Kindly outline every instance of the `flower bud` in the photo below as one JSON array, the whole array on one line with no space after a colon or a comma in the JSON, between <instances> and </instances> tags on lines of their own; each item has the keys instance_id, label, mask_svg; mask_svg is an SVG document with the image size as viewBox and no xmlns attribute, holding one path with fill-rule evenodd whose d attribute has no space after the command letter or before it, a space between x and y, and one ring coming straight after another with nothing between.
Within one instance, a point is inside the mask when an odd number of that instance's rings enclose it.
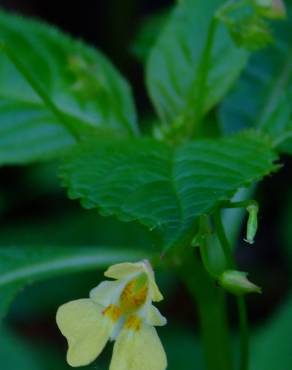
<instances>
[{"instance_id":1,"label":"flower bud","mask_svg":"<svg viewBox=\"0 0 292 370\"><path fill-rule=\"evenodd\" d=\"M226 3L216 12L216 16L227 28L235 43L240 47L253 51L266 47L269 44L273 42L273 36L272 31L269 26L268 19L280 19L286 17L286 9L283 0L246 0L242 1L231 1Z\"/></svg>"},{"instance_id":2,"label":"flower bud","mask_svg":"<svg viewBox=\"0 0 292 370\"><path fill-rule=\"evenodd\" d=\"M250 244L252 244L254 243L254 239L257 231L258 225L258 216L257 218L258 212L258 207L256 204L252 204L247 207L247 210L249 214L249 215L247 223L247 228L245 241Z\"/></svg>"},{"instance_id":3,"label":"flower bud","mask_svg":"<svg viewBox=\"0 0 292 370\"><path fill-rule=\"evenodd\" d=\"M223 272L224 273L220 276L219 281L220 285L225 289L230 292L236 295L240 295L248 293L261 293L261 288L258 286L254 284L247 279L247 274L248 273L234 270L227 270Z\"/></svg>"},{"instance_id":4,"label":"flower bud","mask_svg":"<svg viewBox=\"0 0 292 370\"><path fill-rule=\"evenodd\" d=\"M281 19L285 18L287 14L285 4L283 0L254 0L255 5L258 13L263 16L270 19Z\"/></svg>"},{"instance_id":5,"label":"flower bud","mask_svg":"<svg viewBox=\"0 0 292 370\"><path fill-rule=\"evenodd\" d=\"M253 17L248 17L237 22L227 25L231 36L236 44L240 47L243 47L249 50L254 51L263 48L269 44L273 41L273 37L270 29L267 23L259 17L255 17L251 16Z\"/></svg>"}]
</instances>

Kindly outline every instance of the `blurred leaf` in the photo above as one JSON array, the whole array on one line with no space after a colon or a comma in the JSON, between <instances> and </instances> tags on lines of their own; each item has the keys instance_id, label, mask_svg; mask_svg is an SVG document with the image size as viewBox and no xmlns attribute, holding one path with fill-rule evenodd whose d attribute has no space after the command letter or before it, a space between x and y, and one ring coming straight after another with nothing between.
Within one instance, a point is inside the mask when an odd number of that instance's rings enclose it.
<instances>
[{"instance_id":1,"label":"blurred leaf","mask_svg":"<svg viewBox=\"0 0 292 370\"><path fill-rule=\"evenodd\" d=\"M58 203L59 207L52 214L44 213L40 219L38 209L36 211L36 216L27 216L22 220L3 220L0 225L0 246L30 245L75 246L77 247L81 245L93 246L100 245L123 246L139 248L148 248L156 243L154 237L147 229L137 222L123 223L112 217L102 217L97 214L95 210L87 211L80 209L72 211L64 210L64 208L68 209L67 203L61 204Z\"/></svg>"},{"instance_id":2,"label":"blurred leaf","mask_svg":"<svg viewBox=\"0 0 292 370\"><path fill-rule=\"evenodd\" d=\"M6 370L15 370L19 369L24 370L64 370L70 368L51 348L45 347L35 343L31 343L20 336L17 335L7 328L1 326L0 347L0 359L2 368Z\"/></svg>"},{"instance_id":3,"label":"blurred leaf","mask_svg":"<svg viewBox=\"0 0 292 370\"><path fill-rule=\"evenodd\" d=\"M52 110L36 92L19 71L3 53L0 59L0 164L24 163L49 157L57 156L74 142L69 130L71 126L78 132L87 128L96 129L100 128L117 130L127 134L137 133L136 120L136 115L129 86L116 70L102 54L80 42L72 39L50 26L0 11L0 39L7 47L42 90L54 104L62 117L66 118L67 128L60 120Z\"/></svg>"},{"instance_id":4,"label":"blurred leaf","mask_svg":"<svg viewBox=\"0 0 292 370\"><path fill-rule=\"evenodd\" d=\"M222 0L213 0L207 1L199 0L190 0L179 3L174 10L150 54L147 67L147 83L151 98L159 115L164 123L168 124L183 121L191 125L196 118L200 109L205 113L218 103L235 81L246 63L248 54L245 50L237 48L233 43L224 26L219 24L216 32L209 63L206 59L205 51L210 23L218 7L222 4ZM203 93L200 84L203 75L202 68L207 68L209 64L204 101L200 101Z\"/></svg>"},{"instance_id":5,"label":"blurred leaf","mask_svg":"<svg viewBox=\"0 0 292 370\"><path fill-rule=\"evenodd\" d=\"M0 288L0 320L1 320L3 315L5 314L14 298L23 285L18 282L14 283L12 283L7 286L1 287ZM2 273L2 271L0 268L0 273Z\"/></svg>"},{"instance_id":6,"label":"blurred leaf","mask_svg":"<svg viewBox=\"0 0 292 370\"><path fill-rule=\"evenodd\" d=\"M292 298L290 297L288 301L284 304L262 329L258 330L254 336L251 348L252 352L251 370L257 370L261 369L268 370L273 370L277 369L282 370L290 370L292 367L292 343L291 339L292 325Z\"/></svg>"},{"instance_id":7,"label":"blurred leaf","mask_svg":"<svg viewBox=\"0 0 292 370\"><path fill-rule=\"evenodd\" d=\"M269 133L277 143L282 136L285 140L285 134L290 131L290 140L292 135L292 109L291 105L292 91L292 51L291 47L292 37L292 6L289 7L289 16L286 21L283 21L275 25L275 42L272 46L254 54L251 58L249 64L239 80L231 94L226 98L222 105L220 112L221 124L222 128L225 133L233 133L245 128L255 127L256 126ZM282 147L283 151L289 151L287 148ZM292 144L289 149L292 153Z\"/></svg>"},{"instance_id":8,"label":"blurred leaf","mask_svg":"<svg viewBox=\"0 0 292 370\"><path fill-rule=\"evenodd\" d=\"M220 201L229 199L239 187L248 185L276 169L272 162L277 158L267 141L254 133L248 133L230 138L211 140L200 140L182 145L175 149L163 143L148 139L127 140L93 141L91 145L77 147L67 158L62 166L61 173L64 184L69 188L69 196L73 199L81 199L82 205L86 208L97 208L103 216L116 215L121 221L130 221L137 220L162 234L165 248L184 241L188 242L195 231L194 227L198 216L212 211Z\"/></svg>"},{"instance_id":9,"label":"blurred leaf","mask_svg":"<svg viewBox=\"0 0 292 370\"><path fill-rule=\"evenodd\" d=\"M169 16L170 12L168 9L166 11L165 9L152 15L144 20L135 38L131 48L132 52L139 60L144 62L148 56L151 49L154 45L157 38L159 34L163 28Z\"/></svg>"},{"instance_id":10,"label":"blurred leaf","mask_svg":"<svg viewBox=\"0 0 292 370\"><path fill-rule=\"evenodd\" d=\"M280 229L281 236L281 240L283 245L283 252L286 263L287 262L291 272L292 272L292 230L291 226L292 220L292 193L291 190L287 197L284 198L284 208L281 213L280 217L278 221L279 222L278 226ZM290 278L292 277L290 274Z\"/></svg>"},{"instance_id":11,"label":"blurred leaf","mask_svg":"<svg viewBox=\"0 0 292 370\"><path fill-rule=\"evenodd\" d=\"M39 247L10 247L6 248L2 247L0 250L0 291L1 303L0 308L4 309L0 313L0 317L4 314L7 307L16 292L20 287L37 280L73 272L88 270L92 270L105 267L109 265L123 261L138 260L149 257L149 253L138 250L109 247L88 248L84 247L75 248Z\"/></svg>"},{"instance_id":12,"label":"blurred leaf","mask_svg":"<svg viewBox=\"0 0 292 370\"><path fill-rule=\"evenodd\" d=\"M168 360L168 370L189 369L196 369L201 370L204 368L203 361L203 357L201 351L201 346L199 341L197 337L192 332L189 328L182 327L182 325L174 325L170 322L166 327L159 329L159 335L165 348Z\"/></svg>"}]
</instances>

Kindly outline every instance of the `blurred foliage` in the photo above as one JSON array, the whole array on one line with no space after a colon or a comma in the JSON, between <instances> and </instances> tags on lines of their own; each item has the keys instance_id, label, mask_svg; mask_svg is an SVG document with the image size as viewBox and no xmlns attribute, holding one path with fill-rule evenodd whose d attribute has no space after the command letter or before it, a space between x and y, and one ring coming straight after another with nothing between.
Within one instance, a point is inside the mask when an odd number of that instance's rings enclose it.
<instances>
[{"instance_id":1,"label":"blurred foliage","mask_svg":"<svg viewBox=\"0 0 292 370\"><path fill-rule=\"evenodd\" d=\"M123 223L112 217L100 217L95 210L82 210L78 204L67 200L57 175L58 162L47 162L23 167L1 167L0 202L0 258L1 274L4 274L4 255L21 246L34 246L37 253L47 246L60 254L68 246L82 247L83 252L96 251L96 246L109 245L116 251L121 246L138 254L147 249L148 253L156 252L160 240L154 230L150 231L136 221ZM258 187L257 196L261 200L260 219L260 233L252 250L240 245L238 256L241 265L249 267L268 289L261 299L250 300L251 316L253 322L251 370L290 370L292 363L291 331L292 313L291 293L281 281L287 278L291 281L292 265L292 194L282 195L280 186L291 180L288 176L282 180L275 195L273 188ZM286 21L272 24L275 37L275 43L251 56L247 66L219 109L214 106L220 98L212 96L204 114L211 109L205 121L204 135L217 137L222 132L226 134L255 126L281 142L280 152L291 154L291 64L291 1L287 1L288 17ZM0 330L0 357L1 367L6 370L61 370L69 368L64 361L65 341L60 337L54 322L56 307L69 300L85 296L88 292L101 278L101 271L96 268L95 272L70 273L66 276L54 277L31 285L32 277L26 280L26 287L18 280L1 289L0 312L7 308L15 294L19 292ZM26 106L26 114L22 114L19 102L13 101L10 105L2 99L0 105L1 116L0 143L4 148L1 163L26 162L36 158L54 156L59 157L64 148L73 143L62 127L55 125L54 118L42 108L30 111L35 98ZM168 355L169 370L192 368L205 369L200 340L198 336L198 323L196 310L174 271L161 270L157 273L160 286L168 301L161 304L171 324L158 330ZM128 46L140 61L147 62L152 46L156 45L160 30L164 30L163 41L167 38L171 24L167 26L171 5L163 3L164 9L139 26L140 31L133 44ZM65 94L74 76L79 79L79 84L74 85L70 104L65 99L59 108L75 107L81 118L100 114L106 120L111 113L79 104L82 99L82 84L88 85L92 82L82 61L73 58L70 65L69 80L63 81L57 78ZM127 98L128 88L124 81L108 62L94 52L93 59L101 58L105 71L113 74L110 80L118 80L121 90L112 96L106 90L102 96L119 106L121 98L127 100L128 107L124 113L129 119L130 132L135 125L135 113L132 107L132 100ZM1 72L2 92L7 93L7 87L15 94L15 86L10 81L17 82L17 92L23 99L34 95L23 88L23 80L14 76L15 70L4 57ZM190 74L198 67L199 59L187 59L187 73L182 70L173 74L172 67L168 70L170 79L166 79L179 100L187 85L178 86L174 81L190 83ZM21 59L34 65L33 54L30 49L30 58L26 58L27 49L23 45L24 32L20 22L20 34L15 34L5 16L1 16L2 25L7 37L17 43ZM33 114L36 124L41 116L50 117L51 130L34 131L35 126L28 124L30 131L26 148L20 148L25 138L20 130ZM215 80L217 88L221 88L228 69L223 62L228 57L219 47L221 64L214 59L213 67L219 71L219 82ZM57 50L53 54L60 59L57 64L50 59L46 60L47 69L58 77L64 55ZM85 368L100 370L107 369L110 356L109 350L95 363ZM43 55L39 55L34 73L36 77L43 72ZM183 58L188 55L188 46L194 47L194 37L191 33L186 47L181 50ZM45 52L46 47L37 39L34 50ZM50 79L49 73L47 83L57 100L58 95ZM169 95L163 95L168 107L173 108L175 117L177 105L169 104ZM235 66L233 81L245 63L241 62ZM230 310L234 332L237 331L232 304ZM200 34L206 33L197 22L194 30ZM50 46L60 36L52 30L53 40L48 40ZM223 96L230 88L230 83L217 93ZM174 41L171 37L167 41L166 56ZM110 119L112 127L118 124L115 113ZM43 141L35 145L34 138L44 134ZM224 41L230 42L226 32L221 28ZM155 72L159 76L165 72L161 66ZM281 136L286 129L288 133L287 140ZM120 56L121 65L125 64L125 56ZM187 32L184 28L187 24L181 24L183 34ZM240 55L246 56L246 51L241 50ZM89 89L90 94L96 94L95 90ZM48 257L44 254L44 260L49 263ZM30 263L34 260L29 257L26 262ZM95 78L99 80L100 75L96 72ZM186 17L192 23L191 14ZM263 310L268 317L262 318ZM278 302L273 302L275 293ZM130 78L135 80L134 71ZM64 39L71 46L71 40ZM261 249L266 257L262 259ZM274 253L281 258L274 259ZM234 334L233 343L237 343ZM273 213L276 207L276 218Z\"/></svg>"},{"instance_id":2,"label":"blurred foliage","mask_svg":"<svg viewBox=\"0 0 292 370\"><path fill-rule=\"evenodd\" d=\"M289 370L292 363L292 345L291 341L292 319L292 300L291 297L285 301L277 311L262 328L255 332L252 344L252 364L251 369L254 370L259 369L272 370L276 368L283 370Z\"/></svg>"},{"instance_id":3,"label":"blurred foliage","mask_svg":"<svg viewBox=\"0 0 292 370\"><path fill-rule=\"evenodd\" d=\"M15 333L11 330L1 326L0 349L1 366L8 370L22 369L25 370L61 370L71 368L65 364L63 360L56 350L50 348L44 343L40 344L32 341L25 340L25 338Z\"/></svg>"}]
</instances>

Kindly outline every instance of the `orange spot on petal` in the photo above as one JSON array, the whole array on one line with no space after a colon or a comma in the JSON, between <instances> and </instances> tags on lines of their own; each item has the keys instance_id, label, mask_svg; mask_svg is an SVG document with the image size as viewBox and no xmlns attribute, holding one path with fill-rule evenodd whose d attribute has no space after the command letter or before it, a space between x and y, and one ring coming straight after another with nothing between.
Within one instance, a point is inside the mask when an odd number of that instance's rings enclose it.
<instances>
[{"instance_id":1,"label":"orange spot on petal","mask_svg":"<svg viewBox=\"0 0 292 370\"><path fill-rule=\"evenodd\" d=\"M114 322L118 321L122 313L121 309L118 306L114 305L110 305L104 309L102 313L105 316L109 318Z\"/></svg>"},{"instance_id":2,"label":"orange spot on petal","mask_svg":"<svg viewBox=\"0 0 292 370\"><path fill-rule=\"evenodd\" d=\"M135 286L136 282L137 281L133 280L127 284L122 293L120 299L121 306L123 311L128 312L134 311L140 307L145 303L147 295L148 290L148 286L146 284L136 291Z\"/></svg>"},{"instance_id":3,"label":"orange spot on petal","mask_svg":"<svg viewBox=\"0 0 292 370\"><path fill-rule=\"evenodd\" d=\"M128 317L125 323L125 328L131 330L135 331L139 331L141 327L141 319L138 317L134 315L132 315Z\"/></svg>"}]
</instances>

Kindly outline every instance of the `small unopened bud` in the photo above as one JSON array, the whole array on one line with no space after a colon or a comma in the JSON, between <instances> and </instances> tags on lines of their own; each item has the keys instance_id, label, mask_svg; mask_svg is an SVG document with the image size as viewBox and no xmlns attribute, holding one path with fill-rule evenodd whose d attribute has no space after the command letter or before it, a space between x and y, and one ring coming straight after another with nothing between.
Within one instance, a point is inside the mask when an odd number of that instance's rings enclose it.
<instances>
[{"instance_id":1,"label":"small unopened bud","mask_svg":"<svg viewBox=\"0 0 292 370\"><path fill-rule=\"evenodd\" d=\"M244 239L247 243L252 244L254 243L254 239L257 231L258 225L258 207L256 204L252 204L247 207L247 210L249 214L247 224L246 238Z\"/></svg>"},{"instance_id":2,"label":"small unopened bud","mask_svg":"<svg viewBox=\"0 0 292 370\"><path fill-rule=\"evenodd\" d=\"M270 29L267 23L259 17L255 17L251 16L253 17L248 17L232 24L228 25L229 30L230 34L234 41L238 46L243 47L249 50L254 51L265 47L273 41L273 37Z\"/></svg>"},{"instance_id":3,"label":"small unopened bud","mask_svg":"<svg viewBox=\"0 0 292 370\"><path fill-rule=\"evenodd\" d=\"M240 295L248 293L261 293L261 288L258 286L254 284L247 279L247 274L248 273L234 270L227 270L225 271L224 271L219 280L220 285L228 291L236 295Z\"/></svg>"},{"instance_id":4,"label":"small unopened bud","mask_svg":"<svg viewBox=\"0 0 292 370\"><path fill-rule=\"evenodd\" d=\"M258 13L263 16L270 19L281 19L285 18L287 14L285 4L283 0L254 0L255 5Z\"/></svg>"}]
</instances>

